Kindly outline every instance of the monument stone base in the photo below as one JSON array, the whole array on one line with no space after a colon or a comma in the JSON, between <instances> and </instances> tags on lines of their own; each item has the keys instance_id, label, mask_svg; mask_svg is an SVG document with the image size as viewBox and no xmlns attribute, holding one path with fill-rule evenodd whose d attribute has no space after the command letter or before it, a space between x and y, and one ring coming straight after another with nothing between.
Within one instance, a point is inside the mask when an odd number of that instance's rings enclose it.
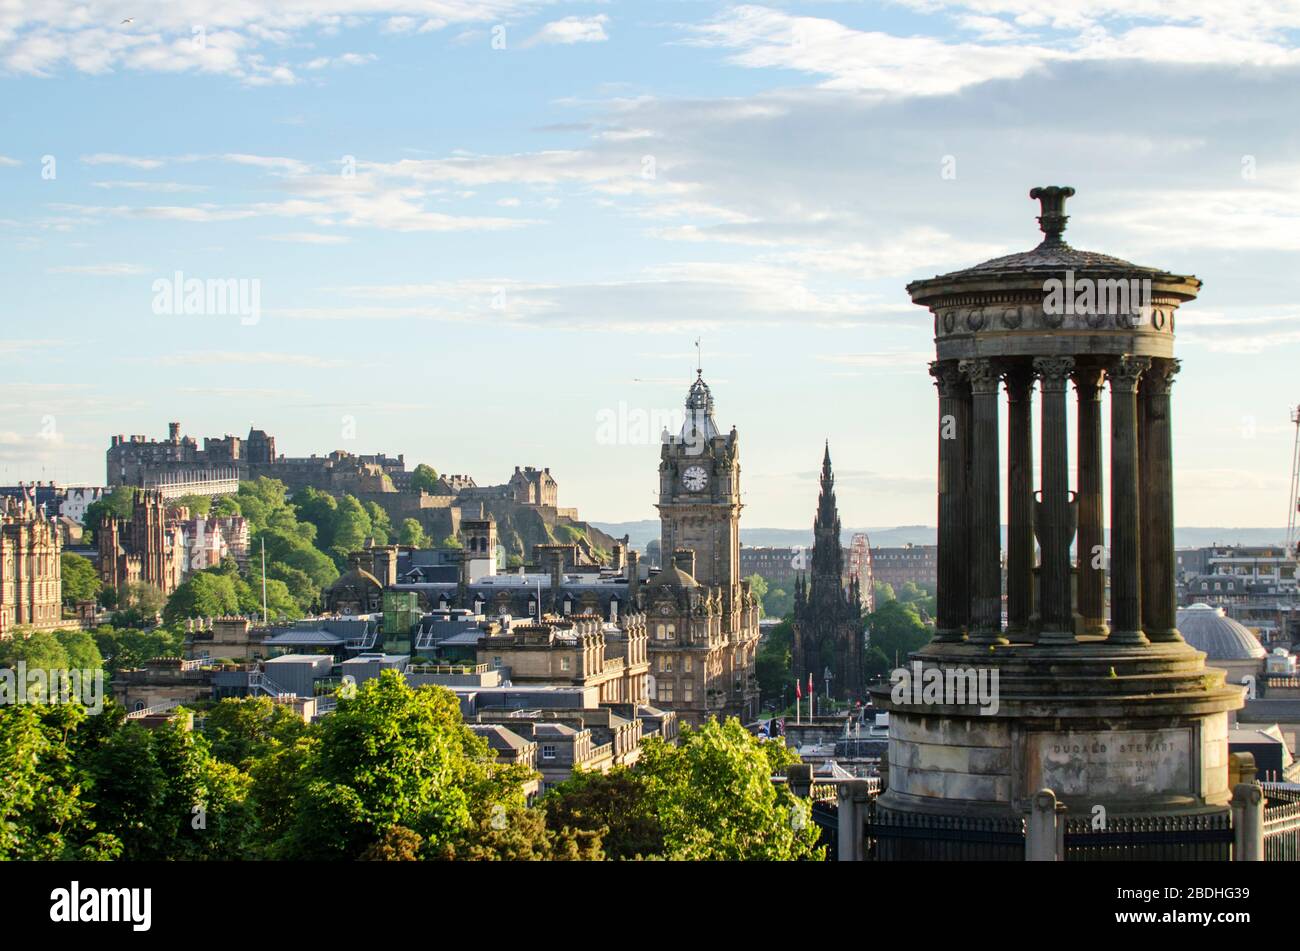
<instances>
[{"instance_id":1,"label":"monument stone base","mask_svg":"<svg viewBox=\"0 0 1300 951\"><path fill-rule=\"evenodd\" d=\"M1226 684L1224 671L1204 666L1205 655L1182 642L1120 647L1097 638L1059 647L934 643L909 657L908 681L871 688L875 704L890 711L888 786L878 805L892 812L1007 818L1024 816L1036 791L1050 787L1072 815L1090 815L1101 805L1109 816L1217 812L1226 808L1230 798L1227 733L1229 712L1244 706L1243 688ZM944 683L945 691L925 694L914 686L919 672L922 684ZM972 685L982 676L981 691L961 693L959 684Z\"/></svg>"}]
</instances>

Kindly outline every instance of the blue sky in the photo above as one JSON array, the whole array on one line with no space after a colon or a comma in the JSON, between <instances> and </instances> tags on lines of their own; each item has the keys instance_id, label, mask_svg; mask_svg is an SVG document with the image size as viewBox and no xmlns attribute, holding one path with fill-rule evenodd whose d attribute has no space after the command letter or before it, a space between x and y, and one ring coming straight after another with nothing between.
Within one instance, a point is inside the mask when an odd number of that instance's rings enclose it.
<instances>
[{"instance_id":1,"label":"blue sky","mask_svg":"<svg viewBox=\"0 0 1300 951\"><path fill-rule=\"evenodd\" d=\"M813 3L316 2L49 2L0 8L0 279L2 283L0 478L99 482L111 433L164 435L170 419L197 437L266 428L286 453L390 451L492 484L521 464L551 466L564 503L599 521L654 517L658 421L682 407L699 337L721 424L739 428L748 526L801 527L811 523L822 440L830 438L846 525L933 524L935 393L924 367L932 345L929 314L907 302L906 282L1036 244L1031 185L1073 184L1068 240L1078 246L1200 276L1206 288L1178 317L1182 371L1175 388L1176 516L1181 525L1284 525L1293 427L1300 153L1295 124L1300 4L997 0ZM155 313L154 281L184 277L258 284L259 313Z\"/></svg>"}]
</instances>

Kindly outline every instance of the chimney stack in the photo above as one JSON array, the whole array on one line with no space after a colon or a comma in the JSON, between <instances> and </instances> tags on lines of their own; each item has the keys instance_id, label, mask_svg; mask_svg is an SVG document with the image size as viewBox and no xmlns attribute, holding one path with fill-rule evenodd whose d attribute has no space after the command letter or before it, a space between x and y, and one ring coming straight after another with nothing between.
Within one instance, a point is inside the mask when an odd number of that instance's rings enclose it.
<instances>
[{"instance_id":1,"label":"chimney stack","mask_svg":"<svg viewBox=\"0 0 1300 951\"><path fill-rule=\"evenodd\" d=\"M694 549L680 548L673 551L673 563L681 570L693 578L695 577L695 553Z\"/></svg>"}]
</instances>

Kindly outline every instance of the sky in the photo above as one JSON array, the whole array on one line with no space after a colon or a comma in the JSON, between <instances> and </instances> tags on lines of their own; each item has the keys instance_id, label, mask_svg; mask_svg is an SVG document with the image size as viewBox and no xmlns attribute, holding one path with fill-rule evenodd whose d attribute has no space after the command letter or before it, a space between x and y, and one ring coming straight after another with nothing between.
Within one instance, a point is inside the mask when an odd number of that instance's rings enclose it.
<instances>
[{"instance_id":1,"label":"sky","mask_svg":"<svg viewBox=\"0 0 1300 951\"><path fill-rule=\"evenodd\" d=\"M655 517L659 428L680 412L699 357L723 427L739 431L746 526L805 528L813 519L822 446L829 439L845 525L934 524L936 400L926 366L933 349L931 315L908 301L906 283L1037 244L1033 185L1073 185L1068 242L1200 278L1204 290L1179 312L1174 413L1176 518L1180 525L1277 526L1286 524L1297 393L1300 143L1297 139L1300 1L998 0L729 4L700 2L572 3L537 0L170 0L15 2L0 6L0 479L101 483L111 434L164 436L172 419L195 438L266 429L284 454L389 452L488 484L504 482L516 465L551 466L563 504L601 522ZM205 294L173 293L197 280Z\"/></svg>"}]
</instances>

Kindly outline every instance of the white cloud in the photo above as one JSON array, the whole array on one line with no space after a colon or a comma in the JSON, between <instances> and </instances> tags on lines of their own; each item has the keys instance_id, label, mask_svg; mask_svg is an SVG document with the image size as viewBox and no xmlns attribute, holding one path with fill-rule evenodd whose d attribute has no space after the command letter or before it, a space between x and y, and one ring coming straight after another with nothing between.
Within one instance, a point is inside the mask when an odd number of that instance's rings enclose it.
<instances>
[{"instance_id":1,"label":"white cloud","mask_svg":"<svg viewBox=\"0 0 1300 951\"><path fill-rule=\"evenodd\" d=\"M317 369L331 369L351 365L350 361L334 358L328 358L299 353L240 351L188 351L151 358L152 362L169 366L181 366L198 365L219 366L223 364L262 365L275 365L305 367Z\"/></svg>"},{"instance_id":2,"label":"white cloud","mask_svg":"<svg viewBox=\"0 0 1300 951\"><path fill-rule=\"evenodd\" d=\"M133 181L112 180L92 182L92 186L101 189L112 190L116 189L138 191L150 191L166 193L179 193L205 191L209 186L204 185L169 182Z\"/></svg>"},{"instance_id":3,"label":"white cloud","mask_svg":"<svg viewBox=\"0 0 1300 951\"><path fill-rule=\"evenodd\" d=\"M960 27L976 32L982 42L950 41L931 35L900 36L878 31L857 30L830 19L796 15L762 6L733 6L708 23L682 26L692 44L731 50L730 62L750 68L785 69L823 77L823 87L888 97L947 95L986 81L1019 79L1031 72L1062 62L1126 61L1243 66L1300 66L1300 55L1284 32L1300 28L1300 5L1289 3L1280 12L1259 1L1233 7L1231 17L1213 4L1200 2L1175 9L1154 0L1132 4L1087 1L1057 5L1045 20L1036 17L1038 3L1004 0L946 3L941 0L911 0L921 12L951 11ZM1060 33L1030 35L1016 28L1049 25ZM994 13L1015 14L1016 26L988 15Z\"/></svg>"},{"instance_id":4,"label":"white cloud","mask_svg":"<svg viewBox=\"0 0 1300 951\"><path fill-rule=\"evenodd\" d=\"M149 269L139 265L124 263L108 263L106 264L53 266L47 269L48 273L63 274L81 274L97 276L123 276L136 275L148 273Z\"/></svg>"},{"instance_id":5,"label":"white cloud","mask_svg":"<svg viewBox=\"0 0 1300 951\"><path fill-rule=\"evenodd\" d=\"M347 244L350 239L343 235L308 232L295 232L270 235L265 236L267 240L292 243L327 245Z\"/></svg>"},{"instance_id":6,"label":"white cloud","mask_svg":"<svg viewBox=\"0 0 1300 951\"><path fill-rule=\"evenodd\" d=\"M558 44L567 45L579 43L604 42L609 39L604 26L610 21L606 15L601 14L587 17L573 16L546 23L537 33L526 41L524 45L547 44Z\"/></svg>"},{"instance_id":7,"label":"white cloud","mask_svg":"<svg viewBox=\"0 0 1300 951\"><path fill-rule=\"evenodd\" d=\"M15 0L0 7L0 70L36 76L52 76L67 70L97 75L121 68L157 72L195 72L227 75L250 85L291 84L297 81L292 51L307 45L310 33L336 34L365 25L376 15L386 15L383 28L388 32L426 32L450 25L505 21L544 5L545 0L313 0L255 0L234 4L218 0L187 0L183 3L151 4L128 24L121 24L123 7L115 0ZM349 65L346 57L331 62Z\"/></svg>"},{"instance_id":8,"label":"white cloud","mask_svg":"<svg viewBox=\"0 0 1300 951\"><path fill-rule=\"evenodd\" d=\"M122 165L134 168L149 170L161 167L165 162L161 159L130 156L111 153L96 153L94 154L81 156L80 160L83 164L92 165Z\"/></svg>"}]
</instances>

